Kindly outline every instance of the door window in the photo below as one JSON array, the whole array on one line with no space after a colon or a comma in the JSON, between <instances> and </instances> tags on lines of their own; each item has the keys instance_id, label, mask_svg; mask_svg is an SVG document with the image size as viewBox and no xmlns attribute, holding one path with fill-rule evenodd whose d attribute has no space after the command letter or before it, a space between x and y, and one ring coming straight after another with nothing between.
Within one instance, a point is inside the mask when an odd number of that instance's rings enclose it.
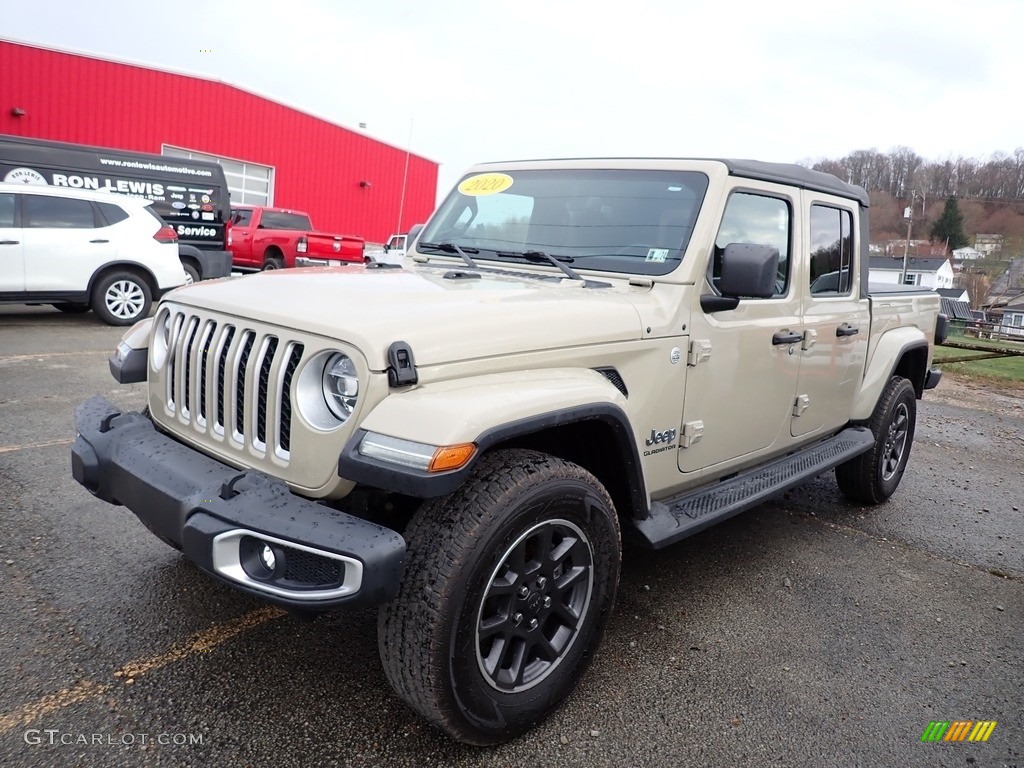
<instances>
[{"instance_id":1,"label":"door window","mask_svg":"<svg viewBox=\"0 0 1024 768\"><path fill-rule=\"evenodd\" d=\"M846 210L820 205L812 205L810 219L810 242L811 249L809 281L810 291L814 296L829 295L847 295L852 291L853 257L852 213Z\"/></svg>"},{"instance_id":2,"label":"door window","mask_svg":"<svg viewBox=\"0 0 1024 768\"><path fill-rule=\"evenodd\" d=\"M306 232L312 230L309 218L304 215L275 211L265 211L263 212L259 228L264 229L271 229L291 231L301 231Z\"/></svg>"},{"instance_id":3,"label":"door window","mask_svg":"<svg viewBox=\"0 0 1024 768\"><path fill-rule=\"evenodd\" d=\"M95 228L95 214L90 201L28 194L23 196L23 208L24 226L34 228Z\"/></svg>"},{"instance_id":4,"label":"door window","mask_svg":"<svg viewBox=\"0 0 1024 768\"><path fill-rule=\"evenodd\" d=\"M233 211L233 225L239 227L248 227L251 221L253 212L251 209L237 209Z\"/></svg>"},{"instance_id":5,"label":"door window","mask_svg":"<svg viewBox=\"0 0 1024 768\"><path fill-rule=\"evenodd\" d=\"M13 194L5 193L0 195L0 227L9 228L14 228L15 197Z\"/></svg>"},{"instance_id":6,"label":"door window","mask_svg":"<svg viewBox=\"0 0 1024 768\"><path fill-rule=\"evenodd\" d=\"M129 215L125 210L118 205L111 203L102 202L97 204L105 221L105 224L109 226L127 219ZM163 224L161 219L161 225Z\"/></svg>"},{"instance_id":7,"label":"door window","mask_svg":"<svg viewBox=\"0 0 1024 768\"><path fill-rule=\"evenodd\" d=\"M771 246L779 250L779 261L775 297L785 295L789 282L790 264L791 214L788 202L780 198L745 192L738 192L731 195L726 207L715 244L714 255L709 266L709 280L716 291L721 274L721 260L725 247L730 244L754 244Z\"/></svg>"}]
</instances>

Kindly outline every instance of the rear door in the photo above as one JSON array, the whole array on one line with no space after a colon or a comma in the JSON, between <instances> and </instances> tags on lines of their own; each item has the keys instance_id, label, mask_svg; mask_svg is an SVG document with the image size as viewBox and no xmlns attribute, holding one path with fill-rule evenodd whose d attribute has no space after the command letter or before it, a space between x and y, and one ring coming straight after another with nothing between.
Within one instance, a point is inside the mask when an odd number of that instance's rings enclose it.
<instances>
[{"instance_id":1,"label":"rear door","mask_svg":"<svg viewBox=\"0 0 1024 768\"><path fill-rule=\"evenodd\" d=\"M85 291L95 271L104 264L114 260L117 254L114 228L105 226L98 211L90 201L46 195L24 194L22 200L22 215L25 270L25 291L34 292Z\"/></svg>"},{"instance_id":2,"label":"rear door","mask_svg":"<svg viewBox=\"0 0 1024 768\"><path fill-rule=\"evenodd\" d=\"M25 290L25 275L23 237L20 227L15 227L16 217L17 194L4 192L0 194L0 293L19 293Z\"/></svg>"},{"instance_id":3,"label":"rear door","mask_svg":"<svg viewBox=\"0 0 1024 768\"><path fill-rule=\"evenodd\" d=\"M796 271L803 311L803 339L800 345L801 365L791 427L793 437L802 437L839 428L847 421L864 372L869 334L870 312L866 291L861 293L859 247L859 207L852 201L806 190L804 194L805 206L806 247Z\"/></svg>"}]
</instances>

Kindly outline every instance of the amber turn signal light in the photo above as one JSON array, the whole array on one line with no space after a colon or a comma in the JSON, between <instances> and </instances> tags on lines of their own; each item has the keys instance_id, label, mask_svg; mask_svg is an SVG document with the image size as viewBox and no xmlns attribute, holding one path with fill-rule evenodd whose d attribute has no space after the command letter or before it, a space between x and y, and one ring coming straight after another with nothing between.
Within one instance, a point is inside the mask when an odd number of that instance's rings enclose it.
<instances>
[{"instance_id":1,"label":"amber turn signal light","mask_svg":"<svg viewBox=\"0 0 1024 768\"><path fill-rule=\"evenodd\" d=\"M428 472L438 472L458 469L466 465L475 453L476 447L474 443L465 443L452 446L443 446L436 449L428 467Z\"/></svg>"}]
</instances>

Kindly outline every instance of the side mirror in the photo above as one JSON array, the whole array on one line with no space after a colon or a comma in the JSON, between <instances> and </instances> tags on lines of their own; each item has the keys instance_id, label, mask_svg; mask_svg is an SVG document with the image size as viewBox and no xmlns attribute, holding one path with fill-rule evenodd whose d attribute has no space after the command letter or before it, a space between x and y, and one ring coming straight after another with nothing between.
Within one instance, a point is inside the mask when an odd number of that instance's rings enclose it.
<instances>
[{"instance_id":1,"label":"side mirror","mask_svg":"<svg viewBox=\"0 0 1024 768\"><path fill-rule=\"evenodd\" d=\"M763 298L770 298L776 294L776 282L780 255L778 249L770 245L732 243L726 246L722 256L721 273L719 288L723 296L738 298L744 297Z\"/></svg>"},{"instance_id":2,"label":"side mirror","mask_svg":"<svg viewBox=\"0 0 1024 768\"><path fill-rule=\"evenodd\" d=\"M388 253L390 249L390 247L388 244L384 244L383 247L383 251L386 253Z\"/></svg>"},{"instance_id":3,"label":"side mirror","mask_svg":"<svg viewBox=\"0 0 1024 768\"><path fill-rule=\"evenodd\" d=\"M406 250L409 252L413 243L424 228L426 224L416 224L409 229L406 238Z\"/></svg>"}]
</instances>

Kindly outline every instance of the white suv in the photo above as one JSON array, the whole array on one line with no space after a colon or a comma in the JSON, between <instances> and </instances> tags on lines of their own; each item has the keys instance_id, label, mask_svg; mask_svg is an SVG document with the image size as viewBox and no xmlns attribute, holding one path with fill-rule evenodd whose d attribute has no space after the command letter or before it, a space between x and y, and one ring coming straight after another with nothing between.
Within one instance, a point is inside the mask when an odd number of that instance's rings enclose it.
<instances>
[{"instance_id":1,"label":"white suv","mask_svg":"<svg viewBox=\"0 0 1024 768\"><path fill-rule=\"evenodd\" d=\"M85 312L91 308L104 322L113 325L129 325L149 314L153 300L187 281L179 257L175 231L149 208L150 201L96 191L61 189L33 185L0 183L0 301L18 303L49 303L63 312Z\"/></svg>"}]
</instances>

